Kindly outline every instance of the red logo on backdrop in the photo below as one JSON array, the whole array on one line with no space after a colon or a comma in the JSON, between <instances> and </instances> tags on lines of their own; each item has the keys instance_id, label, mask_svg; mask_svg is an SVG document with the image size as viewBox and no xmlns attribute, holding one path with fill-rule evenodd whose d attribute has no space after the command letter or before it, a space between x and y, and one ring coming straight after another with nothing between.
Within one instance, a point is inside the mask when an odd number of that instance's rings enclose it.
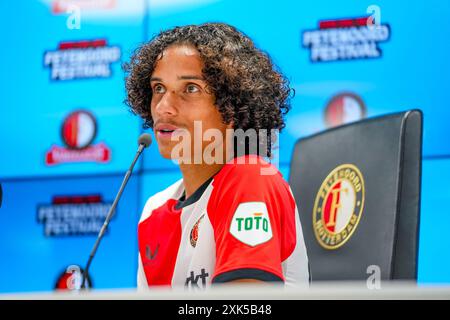
<instances>
[{"instance_id":1,"label":"red logo on backdrop","mask_svg":"<svg viewBox=\"0 0 450 320\"><path fill-rule=\"evenodd\" d=\"M61 274L58 278L55 285L55 290L64 290L71 291L80 290L82 282L82 277L84 270L77 265L70 265ZM92 280L88 274L86 281L86 288L92 288Z\"/></svg>"},{"instance_id":2,"label":"red logo on backdrop","mask_svg":"<svg viewBox=\"0 0 450 320\"><path fill-rule=\"evenodd\" d=\"M53 165L74 162L95 162L104 163L109 161L111 157L111 150L103 143L92 145L91 144L95 138L97 131L97 125L94 116L88 111L79 110L72 113L64 120L61 133L62 135L62 139L67 147L53 146L46 154L46 165Z\"/></svg>"},{"instance_id":3,"label":"red logo on backdrop","mask_svg":"<svg viewBox=\"0 0 450 320\"><path fill-rule=\"evenodd\" d=\"M64 120L62 128L62 136L63 140L68 147L74 149L81 149L87 147L94 140L96 133L96 123L95 119L91 113L84 111L77 111L72 113Z\"/></svg>"},{"instance_id":4,"label":"red logo on backdrop","mask_svg":"<svg viewBox=\"0 0 450 320\"><path fill-rule=\"evenodd\" d=\"M79 8L84 11L91 10L104 10L113 9L116 5L116 0L53 0L52 7L52 12L56 14L67 13L68 10L75 6L75 7Z\"/></svg>"},{"instance_id":5,"label":"red logo on backdrop","mask_svg":"<svg viewBox=\"0 0 450 320\"><path fill-rule=\"evenodd\" d=\"M366 107L362 99L357 95L353 93L341 93L334 96L328 103L325 110L325 122L328 127L333 127L352 122L360 120L366 117Z\"/></svg>"}]
</instances>

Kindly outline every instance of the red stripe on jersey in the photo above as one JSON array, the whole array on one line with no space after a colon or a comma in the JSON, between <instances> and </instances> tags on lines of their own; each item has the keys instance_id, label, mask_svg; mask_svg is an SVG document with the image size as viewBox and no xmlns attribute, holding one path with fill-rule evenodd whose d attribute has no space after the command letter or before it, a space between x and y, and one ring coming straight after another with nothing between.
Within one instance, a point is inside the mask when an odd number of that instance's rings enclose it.
<instances>
[{"instance_id":1,"label":"red stripe on jersey","mask_svg":"<svg viewBox=\"0 0 450 320\"><path fill-rule=\"evenodd\" d=\"M148 285L171 285L172 278L175 266L180 243L182 230L181 226L180 217L182 210L174 209L178 200L170 199L162 206L154 210L150 216L139 224L138 229L138 236L139 250Z\"/></svg>"},{"instance_id":2,"label":"red stripe on jersey","mask_svg":"<svg viewBox=\"0 0 450 320\"><path fill-rule=\"evenodd\" d=\"M284 280L281 263L287 259L295 249L296 243L295 214L295 202L290 192L288 184L284 181L280 173L273 167L273 175L264 175L262 168L268 168L268 164L258 157L257 165L248 160L256 156L246 156L245 164L232 163L225 165L215 177L213 183L213 190L208 205L207 211L214 230L216 246L216 265L213 277L228 271L246 268L255 268L272 273ZM239 205L247 202L265 202L269 216L272 232L272 238L266 242L253 247L238 240L230 232L230 227L235 213Z\"/></svg>"}]
</instances>

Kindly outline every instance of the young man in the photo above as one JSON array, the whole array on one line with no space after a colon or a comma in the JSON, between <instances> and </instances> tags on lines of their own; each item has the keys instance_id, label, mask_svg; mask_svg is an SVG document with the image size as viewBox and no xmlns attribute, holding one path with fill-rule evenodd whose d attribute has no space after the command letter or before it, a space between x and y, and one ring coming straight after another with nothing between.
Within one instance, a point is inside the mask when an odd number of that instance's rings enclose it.
<instances>
[{"instance_id":1,"label":"young man","mask_svg":"<svg viewBox=\"0 0 450 320\"><path fill-rule=\"evenodd\" d=\"M271 156L272 131L284 128L283 115L288 111L290 90L287 81L275 69L268 56L256 48L249 38L229 25L216 23L173 28L163 32L137 50L126 67L127 103L133 112L141 116L153 130L162 157L178 161L183 179L149 198L143 210L138 229L139 255L138 288L156 285L185 286L191 288L207 287L214 283L275 281L287 284L307 284L309 279L307 255L295 202L288 185L277 170L260 157ZM257 141L246 136L240 139L235 133L252 131L256 132Z\"/></svg>"}]
</instances>

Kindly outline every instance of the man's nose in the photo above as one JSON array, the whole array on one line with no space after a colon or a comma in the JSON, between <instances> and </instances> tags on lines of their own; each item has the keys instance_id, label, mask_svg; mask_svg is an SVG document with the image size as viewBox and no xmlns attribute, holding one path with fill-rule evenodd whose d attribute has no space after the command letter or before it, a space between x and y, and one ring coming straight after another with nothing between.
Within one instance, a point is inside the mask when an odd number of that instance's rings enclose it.
<instances>
[{"instance_id":1,"label":"man's nose","mask_svg":"<svg viewBox=\"0 0 450 320\"><path fill-rule=\"evenodd\" d=\"M176 94L175 92L167 91L156 105L155 108L155 112L159 115L175 115L177 112L177 99Z\"/></svg>"}]
</instances>

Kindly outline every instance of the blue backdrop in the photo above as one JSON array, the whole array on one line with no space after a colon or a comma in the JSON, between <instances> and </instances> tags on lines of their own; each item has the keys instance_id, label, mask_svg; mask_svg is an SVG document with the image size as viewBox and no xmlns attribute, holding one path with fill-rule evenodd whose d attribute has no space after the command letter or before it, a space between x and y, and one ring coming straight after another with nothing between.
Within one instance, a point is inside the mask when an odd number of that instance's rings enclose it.
<instances>
[{"instance_id":1,"label":"blue backdrop","mask_svg":"<svg viewBox=\"0 0 450 320\"><path fill-rule=\"evenodd\" d=\"M44 291L53 289L60 274L71 264L84 265L95 239L87 224L98 218L96 209L89 209L85 216L77 216L89 203L88 197L98 197L93 207L111 203L136 149L136 140L141 130L141 120L129 112L123 102L125 95L122 65L139 44L150 39L161 30L179 25L218 21L232 24L253 38L256 44L270 55L296 91L285 129L280 137L279 168L287 180L293 144L300 137L318 132L333 126L368 117L416 108L424 112L423 184L419 258L419 283L450 283L450 252L444 227L450 223L450 213L444 204L450 201L450 152L447 99L450 77L449 44L450 26L443 17L450 16L450 2L444 0L414 1L318 0L314 2L280 0L275 2L219 0L112 0L95 2L55 0L0 2L0 28L4 47L0 52L3 69L0 78L2 101L0 112L0 178L4 191L4 203L0 211L0 292ZM182 177L175 166L159 156L156 145L152 145L138 165L91 269L94 288L134 287L137 264L136 229L138 218L147 198ZM375 17L375 28L379 28L379 38L374 40L365 34L342 34L346 21L363 21L368 17ZM51 217L56 222L53 227L61 232L58 236L44 234ZM79 146L86 142L89 151L79 152L68 147L71 143ZM48 208L47 222L39 218L42 206ZM60 202L70 203L67 210Z\"/></svg>"}]
</instances>

